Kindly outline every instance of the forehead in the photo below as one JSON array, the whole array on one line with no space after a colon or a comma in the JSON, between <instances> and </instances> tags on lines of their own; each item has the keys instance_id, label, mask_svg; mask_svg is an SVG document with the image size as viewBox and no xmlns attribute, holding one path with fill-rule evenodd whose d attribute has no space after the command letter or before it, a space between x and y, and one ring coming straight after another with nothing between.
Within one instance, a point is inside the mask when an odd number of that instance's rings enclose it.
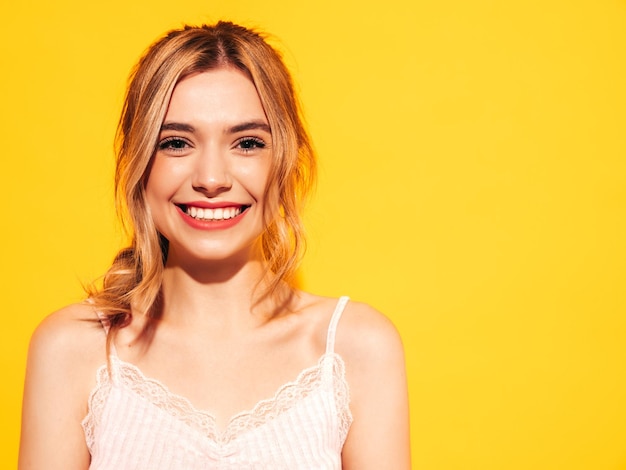
<instances>
[{"instance_id":1,"label":"forehead","mask_svg":"<svg viewBox=\"0 0 626 470\"><path fill-rule=\"evenodd\" d=\"M257 91L253 83L246 74L233 67L223 67L187 76L176 84L163 122L186 122L199 124L216 125L221 123L229 125L251 120L267 122L267 118Z\"/></svg>"}]
</instances>

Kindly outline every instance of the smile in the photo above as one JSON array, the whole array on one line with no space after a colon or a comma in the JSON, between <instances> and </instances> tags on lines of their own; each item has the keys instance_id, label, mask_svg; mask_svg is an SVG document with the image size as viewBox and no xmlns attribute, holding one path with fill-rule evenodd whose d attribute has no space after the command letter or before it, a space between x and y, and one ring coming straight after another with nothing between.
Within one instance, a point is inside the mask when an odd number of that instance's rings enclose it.
<instances>
[{"instance_id":1,"label":"smile","mask_svg":"<svg viewBox=\"0 0 626 470\"><path fill-rule=\"evenodd\" d=\"M250 206L238 206L218 208L203 208L192 206L184 206L180 208L188 215L196 220L211 221L219 221L231 219L236 217Z\"/></svg>"}]
</instances>

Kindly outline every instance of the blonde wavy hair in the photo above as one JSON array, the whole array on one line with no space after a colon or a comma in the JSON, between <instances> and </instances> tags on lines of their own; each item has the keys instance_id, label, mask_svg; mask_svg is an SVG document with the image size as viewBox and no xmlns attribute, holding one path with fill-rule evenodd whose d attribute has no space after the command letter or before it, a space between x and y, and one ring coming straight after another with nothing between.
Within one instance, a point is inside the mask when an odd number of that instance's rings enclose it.
<instances>
[{"instance_id":1,"label":"blonde wavy hair","mask_svg":"<svg viewBox=\"0 0 626 470\"><path fill-rule=\"evenodd\" d=\"M178 82L189 75L225 66L234 67L244 72L255 85L271 129L273 150L273 164L267 188L269 204L279 204L273 216L265 221L265 229L261 237L261 251L267 266L268 286L263 295L272 294L284 280L291 285L304 248L303 226L300 216L301 206L313 183L315 175L315 155L304 125L300 108L290 75L279 54L259 32L228 22L219 22L215 25L187 26L170 32L150 46L132 71L116 137L116 155L115 190L116 208L131 242L130 246L121 250L102 279L101 286L88 289L95 306L108 317L113 328L125 327L134 311L153 316L159 308L162 277L168 243L157 231L147 206L145 188L152 158L155 152L162 123L174 88Z\"/></svg>"}]
</instances>

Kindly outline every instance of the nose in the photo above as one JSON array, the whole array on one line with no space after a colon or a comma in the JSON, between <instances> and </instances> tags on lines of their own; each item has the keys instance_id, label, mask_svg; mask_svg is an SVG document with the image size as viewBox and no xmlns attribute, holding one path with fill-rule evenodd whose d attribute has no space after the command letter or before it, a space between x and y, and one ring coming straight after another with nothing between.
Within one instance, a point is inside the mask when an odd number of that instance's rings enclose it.
<instances>
[{"instance_id":1,"label":"nose","mask_svg":"<svg viewBox=\"0 0 626 470\"><path fill-rule=\"evenodd\" d=\"M193 190L203 193L206 197L214 197L228 190L232 187L232 178L229 170L228 155L215 148L208 149L196 155L196 159L192 181Z\"/></svg>"}]
</instances>

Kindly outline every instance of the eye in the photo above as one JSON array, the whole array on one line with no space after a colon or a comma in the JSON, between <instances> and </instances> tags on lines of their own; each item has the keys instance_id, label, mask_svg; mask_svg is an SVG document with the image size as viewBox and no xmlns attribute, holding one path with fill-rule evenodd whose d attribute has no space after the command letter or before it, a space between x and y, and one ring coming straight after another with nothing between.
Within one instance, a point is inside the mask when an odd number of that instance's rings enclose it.
<instances>
[{"instance_id":1,"label":"eye","mask_svg":"<svg viewBox=\"0 0 626 470\"><path fill-rule=\"evenodd\" d=\"M245 153L249 153L257 149L263 149L266 147L266 143L262 140L258 138L254 137L245 137L240 139L236 143L236 147L240 149Z\"/></svg>"},{"instance_id":2,"label":"eye","mask_svg":"<svg viewBox=\"0 0 626 470\"><path fill-rule=\"evenodd\" d=\"M187 149L191 146L189 142L183 138L177 137L169 137L162 140L158 143L158 150L162 151L181 152Z\"/></svg>"}]
</instances>

